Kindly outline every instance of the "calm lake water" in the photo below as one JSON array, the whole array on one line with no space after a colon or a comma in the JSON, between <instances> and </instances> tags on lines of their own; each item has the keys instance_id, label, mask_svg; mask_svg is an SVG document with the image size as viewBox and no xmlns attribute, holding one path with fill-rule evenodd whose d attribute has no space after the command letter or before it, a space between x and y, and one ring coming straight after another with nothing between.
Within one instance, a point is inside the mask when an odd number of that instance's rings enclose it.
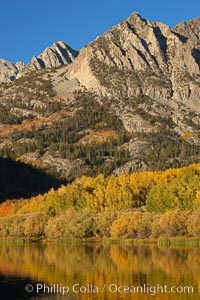
<instances>
[{"instance_id":1,"label":"calm lake water","mask_svg":"<svg viewBox=\"0 0 200 300\"><path fill-rule=\"evenodd\" d=\"M0 300L7 300L23 299L46 300L59 300L66 299L70 300L91 299L105 299L103 300L120 299L149 300L149 299L162 300L200 300L200 248L186 248L135 246L128 246L116 244L105 246L100 244L70 245L58 245L49 243L44 245L40 244L26 245L0 245Z\"/></svg>"}]
</instances>

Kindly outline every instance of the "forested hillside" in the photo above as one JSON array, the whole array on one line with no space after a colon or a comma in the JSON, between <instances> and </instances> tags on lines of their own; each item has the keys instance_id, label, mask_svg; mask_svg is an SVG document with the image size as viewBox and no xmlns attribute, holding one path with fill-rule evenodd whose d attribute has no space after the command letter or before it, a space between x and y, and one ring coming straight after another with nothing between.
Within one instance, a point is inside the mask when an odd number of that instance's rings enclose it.
<instances>
[{"instance_id":1,"label":"forested hillside","mask_svg":"<svg viewBox=\"0 0 200 300\"><path fill-rule=\"evenodd\" d=\"M184 24L180 23L173 30L164 24L145 20L139 14L134 13L124 21L118 24L79 51L75 51L63 42L56 43L36 57L10 80L2 80L0 87L0 157L9 158L29 164L60 180L70 181L83 175L90 176L118 174L141 170L163 170L169 168L185 166L194 163L199 163L200 153L200 138L199 134L200 124L200 108L199 99L200 95L199 66L199 29L200 19L196 18ZM8 62L1 71L9 75Z\"/></svg>"}]
</instances>

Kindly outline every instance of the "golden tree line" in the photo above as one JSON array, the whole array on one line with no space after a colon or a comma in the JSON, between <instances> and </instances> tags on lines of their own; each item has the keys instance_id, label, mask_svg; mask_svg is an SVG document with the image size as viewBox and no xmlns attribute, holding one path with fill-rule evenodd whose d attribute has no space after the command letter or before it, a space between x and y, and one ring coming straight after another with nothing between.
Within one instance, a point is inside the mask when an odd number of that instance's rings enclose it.
<instances>
[{"instance_id":1,"label":"golden tree line","mask_svg":"<svg viewBox=\"0 0 200 300\"><path fill-rule=\"evenodd\" d=\"M100 175L94 178L84 176L75 180L73 183L63 186L57 190L52 189L47 193L43 195L39 195L30 199L8 200L0 205L0 236L25 236L29 237L44 236L51 238L83 238L87 237L100 236L124 238L139 238L169 236L200 236L200 164L195 164L189 166L177 169L169 169L165 171L153 172L144 171L130 174L123 174L119 176L111 175L107 177Z\"/></svg>"}]
</instances>

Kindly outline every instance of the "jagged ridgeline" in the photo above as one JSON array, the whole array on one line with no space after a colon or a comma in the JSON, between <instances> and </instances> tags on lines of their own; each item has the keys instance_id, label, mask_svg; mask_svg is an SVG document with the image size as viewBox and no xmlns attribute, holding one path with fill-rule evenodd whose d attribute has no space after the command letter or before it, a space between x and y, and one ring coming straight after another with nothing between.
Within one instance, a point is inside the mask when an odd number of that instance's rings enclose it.
<instances>
[{"instance_id":1,"label":"jagged ridgeline","mask_svg":"<svg viewBox=\"0 0 200 300\"><path fill-rule=\"evenodd\" d=\"M13 64L0 58L0 156L30 164L60 179L71 180L82 175L96 176L101 173L107 176L112 173L118 174L138 170L161 170L173 167L177 167L199 162L200 154L199 150L200 142L200 99L200 48L199 44L200 30L200 18L178 24L175 28L171 29L166 25L159 22L151 22L143 19L139 14L135 13L124 21L115 26L79 51L73 49L63 42L57 42L38 56L34 56L26 66L21 63Z\"/></svg>"}]
</instances>

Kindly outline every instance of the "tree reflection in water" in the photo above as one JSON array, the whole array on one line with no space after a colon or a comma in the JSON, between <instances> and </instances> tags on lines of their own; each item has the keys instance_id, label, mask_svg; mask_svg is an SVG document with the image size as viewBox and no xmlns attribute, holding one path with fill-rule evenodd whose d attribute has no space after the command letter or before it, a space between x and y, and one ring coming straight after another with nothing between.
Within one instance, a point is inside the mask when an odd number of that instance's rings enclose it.
<instances>
[{"instance_id":1,"label":"tree reflection in water","mask_svg":"<svg viewBox=\"0 0 200 300\"><path fill-rule=\"evenodd\" d=\"M25 285L33 281L33 285L44 282L49 285L55 283L65 285L72 287L76 283L84 286L90 283L101 288L105 283L109 284L113 283L118 285L137 286L147 284L152 285L185 286L189 285L195 287L195 294L156 294L153 299L160 300L195 300L199 299L198 288L200 285L200 248L179 248L150 246L129 246L118 244L112 244L108 246L96 243L84 245L64 244L47 244L20 245L20 246L4 244L0 245L0 275L1 289L0 299L6 300L25 299L32 297L32 299L39 299L32 294L27 294L24 290ZM72 293L68 299L122 299L147 300L153 298L148 294L113 294L106 290L102 293L86 293L78 294ZM62 299L62 296L54 294L50 295L43 295L45 299Z\"/></svg>"}]
</instances>

